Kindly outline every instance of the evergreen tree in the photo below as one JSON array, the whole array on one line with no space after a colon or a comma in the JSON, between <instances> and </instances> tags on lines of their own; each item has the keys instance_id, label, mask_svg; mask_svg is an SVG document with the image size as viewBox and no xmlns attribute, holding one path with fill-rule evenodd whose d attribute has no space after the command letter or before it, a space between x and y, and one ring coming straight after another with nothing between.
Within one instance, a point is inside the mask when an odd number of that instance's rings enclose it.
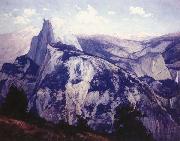
<instances>
[{"instance_id":1,"label":"evergreen tree","mask_svg":"<svg viewBox=\"0 0 180 141\"><path fill-rule=\"evenodd\" d=\"M13 86L11 86L8 93L6 98L3 104L2 105L1 110L2 114L12 117L17 118L24 118L26 116L27 112L27 107L28 105L27 98L23 90L19 90L17 87Z\"/></svg>"},{"instance_id":2,"label":"evergreen tree","mask_svg":"<svg viewBox=\"0 0 180 141\"><path fill-rule=\"evenodd\" d=\"M141 121L140 122L140 118L144 116L139 111L135 109L131 106L126 106L122 107L117 107L116 109L116 113L114 125L116 132L117 137L125 141L144 141L153 141L152 135L150 133L145 127Z\"/></svg>"},{"instance_id":3,"label":"evergreen tree","mask_svg":"<svg viewBox=\"0 0 180 141\"><path fill-rule=\"evenodd\" d=\"M77 127L80 131L89 131L90 129L90 127L88 125L87 120L82 117L79 115L77 115L77 124L78 122Z\"/></svg>"}]
</instances>

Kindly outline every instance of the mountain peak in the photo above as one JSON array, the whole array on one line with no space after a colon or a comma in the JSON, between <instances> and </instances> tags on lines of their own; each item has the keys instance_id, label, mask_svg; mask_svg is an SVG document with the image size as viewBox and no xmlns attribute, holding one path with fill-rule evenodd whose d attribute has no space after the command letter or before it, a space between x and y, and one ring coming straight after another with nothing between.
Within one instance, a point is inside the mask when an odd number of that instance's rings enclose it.
<instances>
[{"instance_id":1,"label":"mountain peak","mask_svg":"<svg viewBox=\"0 0 180 141\"><path fill-rule=\"evenodd\" d=\"M42 28L42 29L39 34L38 36L35 36L32 38L30 50L27 55L30 58L38 65L40 65L44 59L46 55L47 51L47 46L50 45L52 46L55 42L53 30L51 22L49 20L45 20L44 18L44 22Z\"/></svg>"},{"instance_id":2,"label":"mountain peak","mask_svg":"<svg viewBox=\"0 0 180 141\"><path fill-rule=\"evenodd\" d=\"M53 29L52 26L51 22L48 20L44 19L43 27L42 28L41 33L45 35L43 36L46 36L47 42L49 44L51 44L55 42Z\"/></svg>"}]
</instances>

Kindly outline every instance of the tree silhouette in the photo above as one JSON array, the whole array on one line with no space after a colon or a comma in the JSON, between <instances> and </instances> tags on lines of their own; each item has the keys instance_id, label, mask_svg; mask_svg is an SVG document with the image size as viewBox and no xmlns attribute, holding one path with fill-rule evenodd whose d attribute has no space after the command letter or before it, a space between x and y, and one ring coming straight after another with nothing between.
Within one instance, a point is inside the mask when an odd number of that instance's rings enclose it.
<instances>
[{"instance_id":1,"label":"tree silhouette","mask_svg":"<svg viewBox=\"0 0 180 141\"><path fill-rule=\"evenodd\" d=\"M3 104L2 105L1 109L1 113L8 116L16 118L24 118L26 116L27 112L27 107L28 105L27 98L23 90L19 90L17 87L13 86L11 86L8 93L6 98Z\"/></svg>"},{"instance_id":2,"label":"tree silhouette","mask_svg":"<svg viewBox=\"0 0 180 141\"><path fill-rule=\"evenodd\" d=\"M79 115L77 115L77 126L78 130L83 131L90 131L90 127L88 125L87 120L82 117Z\"/></svg>"},{"instance_id":3,"label":"tree silhouette","mask_svg":"<svg viewBox=\"0 0 180 141\"><path fill-rule=\"evenodd\" d=\"M116 114L114 124L114 129L115 127L117 137L125 141L144 141L153 141L152 135L150 133L145 127L141 121L140 122L140 118L144 116L139 111L135 109L131 106L126 106L120 107L120 106L116 108Z\"/></svg>"}]
</instances>

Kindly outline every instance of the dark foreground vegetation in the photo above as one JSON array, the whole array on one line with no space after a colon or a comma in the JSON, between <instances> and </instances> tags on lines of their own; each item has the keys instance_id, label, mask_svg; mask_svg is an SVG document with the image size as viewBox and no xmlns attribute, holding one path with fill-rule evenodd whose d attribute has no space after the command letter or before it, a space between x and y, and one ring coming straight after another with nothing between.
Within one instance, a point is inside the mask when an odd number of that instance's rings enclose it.
<instances>
[{"instance_id":1,"label":"dark foreground vegetation","mask_svg":"<svg viewBox=\"0 0 180 141\"><path fill-rule=\"evenodd\" d=\"M132 106L117 107L114 127L116 129L114 133L110 134L103 134L97 133L91 130L88 125L86 120L79 116L78 117L78 122L77 126L70 126L65 121L61 121L57 124L50 123L39 117L31 113L27 112L27 99L25 94L23 90L18 90L15 86L11 86L7 97L4 102L1 106L0 111L0 141L153 141L152 136L146 129L140 121L139 119L143 116L140 112L131 107Z\"/></svg>"}]
</instances>

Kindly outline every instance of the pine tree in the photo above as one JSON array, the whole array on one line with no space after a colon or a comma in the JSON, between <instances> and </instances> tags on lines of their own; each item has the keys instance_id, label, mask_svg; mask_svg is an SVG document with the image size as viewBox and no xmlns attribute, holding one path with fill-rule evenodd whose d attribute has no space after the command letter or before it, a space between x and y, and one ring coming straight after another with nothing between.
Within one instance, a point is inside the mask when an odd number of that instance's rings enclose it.
<instances>
[{"instance_id":1,"label":"pine tree","mask_svg":"<svg viewBox=\"0 0 180 141\"><path fill-rule=\"evenodd\" d=\"M153 139L151 133L148 131L140 120L140 118L144 116L145 115L142 115L140 111L137 110L131 106L127 106L121 107L120 106L116 108L116 115L114 125L116 131L116 135L120 138L125 141L144 141L153 141Z\"/></svg>"},{"instance_id":2,"label":"pine tree","mask_svg":"<svg viewBox=\"0 0 180 141\"><path fill-rule=\"evenodd\" d=\"M17 87L13 86L11 86L8 93L6 98L3 104L2 105L1 109L1 113L8 116L16 118L24 118L26 116L27 112L27 107L28 105L27 98L23 90L19 90Z\"/></svg>"}]
</instances>

